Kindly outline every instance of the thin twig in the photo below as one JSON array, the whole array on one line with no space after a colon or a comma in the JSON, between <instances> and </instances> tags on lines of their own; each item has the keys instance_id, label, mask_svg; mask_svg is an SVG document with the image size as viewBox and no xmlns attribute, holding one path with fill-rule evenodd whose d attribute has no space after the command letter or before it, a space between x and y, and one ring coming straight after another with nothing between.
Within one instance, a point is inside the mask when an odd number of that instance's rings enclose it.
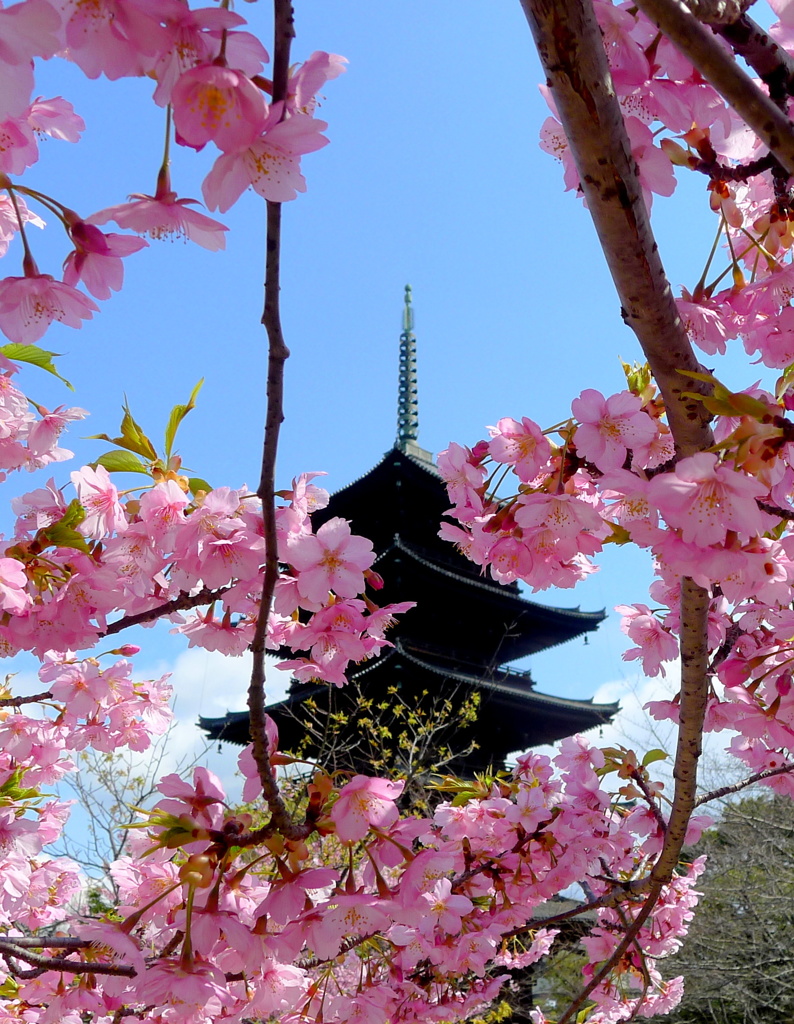
<instances>
[{"instance_id":1,"label":"thin twig","mask_svg":"<svg viewBox=\"0 0 794 1024\"><path fill-rule=\"evenodd\" d=\"M757 772L734 784L724 786L705 794L697 799L695 806L699 806L706 803L738 792L756 783L794 771L794 763L788 763L782 766Z\"/></svg>"},{"instance_id":2,"label":"thin twig","mask_svg":"<svg viewBox=\"0 0 794 1024\"><path fill-rule=\"evenodd\" d=\"M0 945L4 942L9 942L18 947L26 949L43 949L60 948L73 950L89 948L93 944L91 940L60 936L16 936L12 938L0 937Z\"/></svg>"},{"instance_id":3,"label":"thin twig","mask_svg":"<svg viewBox=\"0 0 794 1024\"><path fill-rule=\"evenodd\" d=\"M640 789L663 835L665 834L667 827L667 823L655 798L649 787L647 782L638 768L631 771L631 777L634 782Z\"/></svg>"},{"instance_id":4,"label":"thin twig","mask_svg":"<svg viewBox=\"0 0 794 1024\"><path fill-rule=\"evenodd\" d=\"M279 571L275 500L275 475L279 433L284 418L283 403L284 364L289 355L282 329L279 300L280 280L281 204L267 201L267 220L265 298L262 321L268 335L267 407L260 482L257 493L261 500L266 553L263 585L254 637L250 646L253 656L253 665L248 694L249 717L254 756L265 799L270 809L273 823L289 839L305 838L311 827L296 824L292 819L281 796L269 758L265 711L265 656L268 622ZM274 0L274 42L273 103L286 102L288 87L289 55L294 34L292 5L290 0Z\"/></svg>"},{"instance_id":5,"label":"thin twig","mask_svg":"<svg viewBox=\"0 0 794 1024\"><path fill-rule=\"evenodd\" d=\"M100 636L112 635L132 626L154 621L161 618L182 610L188 610L203 605L209 604L218 599L230 588L225 586L214 589L205 587L195 594L190 594L183 592L177 597L167 602L162 603L147 611L125 616L111 623L101 632Z\"/></svg>"},{"instance_id":6,"label":"thin twig","mask_svg":"<svg viewBox=\"0 0 794 1024\"><path fill-rule=\"evenodd\" d=\"M759 509L779 518L789 521L794 521L794 510L782 508L774 504L756 499L756 503Z\"/></svg>"},{"instance_id":7,"label":"thin twig","mask_svg":"<svg viewBox=\"0 0 794 1024\"><path fill-rule=\"evenodd\" d=\"M0 939L0 954L5 958L10 957L21 960L37 968L75 974L96 974L116 976L133 977L138 973L131 966L81 961L74 961L64 957L48 957L23 948L6 939Z\"/></svg>"},{"instance_id":8,"label":"thin twig","mask_svg":"<svg viewBox=\"0 0 794 1024\"><path fill-rule=\"evenodd\" d=\"M709 675L713 676L728 657L741 636L746 633L737 623L732 623L727 629L725 639L713 657L708 670Z\"/></svg>"}]
</instances>

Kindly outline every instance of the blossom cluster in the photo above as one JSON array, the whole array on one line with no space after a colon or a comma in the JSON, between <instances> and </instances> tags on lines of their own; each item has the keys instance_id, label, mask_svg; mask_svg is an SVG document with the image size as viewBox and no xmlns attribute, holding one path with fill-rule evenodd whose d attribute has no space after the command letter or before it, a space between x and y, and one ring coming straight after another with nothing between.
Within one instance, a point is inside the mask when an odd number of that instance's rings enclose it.
<instances>
[{"instance_id":1,"label":"blossom cluster","mask_svg":"<svg viewBox=\"0 0 794 1024\"><path fill-rule=\"evenodd\" d=\"M0 1014L9 1021L111 1024L129 1015L148 1024L200 1024L268 1019L332 1024L463 1020L494 997L510 974L549 955L556 933L552 897L578 883L595 922L585 940L591 1021L605 1024L666 1011L680 999L681 979L663 980L659 962L677 950L692 915L702 861L680 865L652 904L643 901L668 832L662 785L633 752L566 739L555 758L524 754L513 772L442 784L449 797L426 816L401 812L402 782L361 775L333 779L318 766L304 790L303 824L283 825L273 766L287 759L269 722L267 765L248 748L239 759L251 812L230 810L221 782L205 769L159 781L159 799L111 870L113 911L92 916L81 903L80 868L44 849L60 835L68 809L46 795L83 748L141 750L168 726L168 681L135 682L125 645L111 667L75 655L130 624L168 618L191 645L241 655L255 637L267 551L260 500L245 488L210 487L184 477L170 455L139 466L152 482L121 495L103 462L72 471L70 489L50 481L13 501L16 524L0 555L0 654L31 651L40 659L43 693L0 699ZM454 444L438 458L453 508L442 532L501 583L571 587L594 570L593 559L606 543L635 543L653 554L657 575L649 605L621 606L634 658L653 676L678 652L680 581L692 579L709 594L710 695L706 728L732 731L731 751L768 785L793 795L794 723L792 612L794 488L791 283L792 199L783 180L727 105L634 7L594 0L646 200L673 192L676 166L702 174L729 251L730 290L704 278L678 304L695 344L711 355L737 336L767 366L784 370L774 393L755 386L735 395L705 373L707 409L719 417L714 448L680 459L647 369L628 369L628 389L608 397L588 388L572 403L570 420L547 432L532 420L501 419L471 450ZM225 228L172 190L167 150L152 194L83 216L13 179L36 161L38 134L75 142L85 126L65 98L34 99L34 60L65 56L92 78L148 77L179 146L220 151L202 187L207 206L225 212L249 186L270 202L288 201L305 188L299 157L324 145L324 123L314 117L316 91L343 70L343 59L320 51L290 72L285 97L262 75L269 54L230 7L192 8L182 0L23 0L0 13L0 256L19 235L23 275L0 280L0 330L17 346L38 341L53 321L79 328L123 282L123 259L148 244L142 238L100 230L108 222L154 239L178 232L211 250L223 248ZM371 595L380 588L372 545L340 518L312 525L328 496L308 473L295 479L276 512L278 578L266 641L298 678L344 685L349 664L375 656L388 642L384 631L408 603L378 608ZM0 472L44 466L68 458L57 437L81 409L35 410L13 383L14 364L0 365ZM57 216L70 240L61 281L38 271L26 228L43 226L30 201ZM547 121L543 144L565 161L568 188L578 184L559 123ZM791 2L776 0L775 37L790 47ZM651 706L656 717L677 718L676 699ZM693 817L686 838L694 842L709 818ZM632 922L637 926L630 947L620 946Z\"/></svg>"},{"instance_id":2,"label":"blossom cluster","mask_svg":"<svg viewBox=\"0 0 794 1024\"><path fill-rule=\"evenodd\" d=\"M270 57L258 38L243 28L246 19L226 6L191 8L182 0L107 0L88 6L65 0L25 0L0 11L0 194L0 256L18 232L24 248L23 275L0 279L0 330L15 344L38 342L54 321L77 329L99 309L93 299L106 300L123 285L123 259L148 245L143 238L100 230L108 222L155 239L179 235L213 251L224 248L226 226L195 209L197 200L179 197L171 183L168 157L172 118L175 143L199 151L212 142L220 152L202 186L207 207L226 212L249 187L270 202L290 201L306 188L300 168L300 156L324 147L326 123L314 117L317 90L344 71L344 58L318 51L290 72L287 98L268 102L273 84L261 74ZM77 65L89 78L146 76L154 80L153 102L168 110L169 139L154 195L134 194L129 201L82 216L62 203L15 180L39 159L37 138L42 135L77 143L86 124L64 97L34 98L34 60L62 56ZM37 201L60 221L72 247L64 260L62 280L38 270L25 225L45 226L41 218L30 210L25 199Z\"/></svg>"},{"instance_id":3,"label":"blossom cluster","mask_svg":"<svg viewBox=\"0 0 794 1024\"><path fill-rule=\"evenodd\" d=\"M789 302L794 292L794 265L791 258L794 241L794 208L786 174L777 170L764 145L720 95L637 8L614 4L609 0L594 0L616 94L620 103L646 203L651 208L653 194L671 196L676 186L676 170L683 168L705 175L708 200L726 244L728 268L711 270L709 264L693 289L683 288L676 305L692 342L708 355L725 354L728 341L741 338L746 353L768 367L782 369L794 363L794 310ZM563 161L566 189L576 189L579 179L549 92L542 90L553 112L541 130L541 148ZM789 0L775 0L771 5L779 20L770 25L769 36L789 53L794 45L794 10ZM786 377L780 384L784 394L791 383Z\"/></svg>"},{"instance_id":4,"label":"blossom cluster","mask_svg":"<svg viewBox=\"0 0 794 1024\"><path fill-rule=\"evenodd\" d=\"M735 407L735 416L722 416L716 431L718 449L673 461L669 430L647 373L628 372L634 388L609 397L587 389L572 403L572 415L554 444L534 421L504 418L491 428L491 436L469 449L453 444L438 459L453 504L450 514L458 524L444 523L440 532L500 582L524 581L536 591L550 586L571 587L596 569L592 559L607 543L633 543L652 552L657 578L650 590L656 609L643 604L619 606L624 631L635 645L623 655L626 660L639 659L646 675L664 674L664 663L677 657L680 628L678 598L682 578L691 578L711 594L708 639L720 692L713 695L706 727L736 731L731 748L754 772L782 765L794 758L794 721L791 717L791 589L794 582L794 537L785 532L794 515L794 423L787 421L782 401L759 389L734 395L717 385L723 404ZM501 497L488 487L497 475L502 486L513 479L515 492ZM790 775L767 779L767 785L794 794ZM657 717L675 717L676 703L654 705Z\"/></svg>"},{"instance_id":5,"label":"blossom cluster","mask_svg":"<svg viewBox=\"0 0 794 1024\"><path fill-rule=\"evenodd\" d=\"M189 637L189 645L240 656L250 644L258 615L265 550L260 500L243 489L222 487L190 496L187 479L172 471L123 501L108 471L100 464L71 472L73 499L53 482L15 498L16 532L0 558L0 651L4 657L26 649L42 657L49 650L85 649L131 622L169 615L176 631ZM370 541L352 534L348 522L334 517L313 532L310 513L328 503L328 493L309 482L316 474L305 474L295 480L278 515L278 557L285 567L277 583L275 607L269 622L268 644L273 651L289 648L300 656L284 663L300 678L322 679L342 686L348 665L371 657L390 644L384 634L396 615L414 606L408 602L378 607L366 593L367 583L378 589L382 581L370 568L376 558ZM39 464L64 456L49 447L66 421L82 416L82 409L51 413L31 425L27 448L18 441L8 446L10 469L18 457ZM9 382L5 389L10 404L19 394ZM206 610L186 615L185 611L199 606Z\"/></svg>"},{"instance_id":6,"label":"blossom cluster","mask_svg":"<svg viewBox=\"0 0 794 1024\"><path fill-rule=\"evenodd\" d=\"M547 954L557 933L537 910L563 888L580 881L597 897L607 890L604 865L627 881L641 876L662 842L661 826L646 810L616 807L601 781L608 769L602 752L577 737L564 742L554 764L541 754L522 756L512 776L473 784L457 783L458 795L427 818L399 815L396 805L403 784L359 775L339 787L319 771L309 789L319 838L312 842L269 841L254 863L247 854L252 818L229 811L220 781L205 768L195 768L192 783L171 774L158 784L162 798L148 814L146 826L110 871L120 899L115 919L79 921L73 928L83 961L90 950L92 984L53 972L29 978L5 973L6 1011L9 1021L37 1006L70 1022L88 1013L101 1022L123 1010L151 1022L264 1019L375 1022L462 1019L495 996L510 969L525 968ZM697 898L693 886L703 863L676 877L637 936L636 951L593 996L609 1019L621 1019L640 1007L640 994L651 972L640 1012L657 1013L671 1006L681 982L662 981L653 962L677 949ZM614 910L606 904L588 941L592 962L605 959L620 939ZM7 899L7 949L24 959L25 945L13 946L20 924L31 924L29 904L19 887ZM50 674L68 687L79 676L93 693L99 672L60 661ZM255 776L248 750L239 759L244 774ZM33 824L17 817L15 827L26 839ZM18 841L15 855L25 860L24 846ZM58 918L52 912L35 926Z\"/></svg>"}]
</instances>

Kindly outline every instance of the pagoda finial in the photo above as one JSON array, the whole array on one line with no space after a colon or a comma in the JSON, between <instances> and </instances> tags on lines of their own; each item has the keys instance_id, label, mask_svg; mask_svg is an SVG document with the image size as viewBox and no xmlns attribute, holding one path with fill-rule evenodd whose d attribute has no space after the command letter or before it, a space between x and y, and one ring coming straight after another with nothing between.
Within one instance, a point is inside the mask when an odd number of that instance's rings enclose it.
<instances>
[{"instance_id":1,"label":"pagoda finial","mask_svg":"<svg viewBox=\"0 0 794 1024\"><path fill-rule=\"evenodd\" d=\"M416 442L418 437L418 396L416 362L416 340L413 331L414 324L411 285L405 285L403 320L403 330L400 336L398 401L398 420L397 445L400 450L406 452L410 442Z\"/></svg>"}]
</instances>

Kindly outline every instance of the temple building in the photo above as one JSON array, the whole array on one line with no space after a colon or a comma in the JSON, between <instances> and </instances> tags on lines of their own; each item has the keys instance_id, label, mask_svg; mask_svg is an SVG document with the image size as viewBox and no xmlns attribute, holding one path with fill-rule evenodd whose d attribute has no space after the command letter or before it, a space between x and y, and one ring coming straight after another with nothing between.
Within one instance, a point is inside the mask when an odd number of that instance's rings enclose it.
<instances>
[{"instance_id":1,"label":"temple building","mask_svg":"<svg viewBox=\"0 0 794 1024\"><path fill-rule=\"evenodd\" d=\"M417 607L402 615L388 635L394 646L349 671L350 686L339 689L324 683L292 683L287 698L266 708L279 727L281 749L315 759L335 746L322 738L323 723L343 754L335 766L344 766L344 750L350 767L366 771L367 744L344 741L344 731L371 727L379 706L396 700L404 711L424 706L427 717L446 700L446 713L478 694L476 718L466 723L454 722L454 737L442 737L452 753L448 769L462 774L502 767L507 755L566 737L608 722L618 709L616 704L601 705L539 692L529 672L510 668L512 662L590 633L603 621L606 613L552 607L523 598L517 584L500 585L438 535L439 525L451 502L430 453L419 447L416 354L410 287L406 291L400 347L397 442L368 473L333 495L327 507L313 515L315 528L334 516L350 520L353 532L371 539L378 557L373 567L386 585L372 596L378 604L414 600ZM208 737L243 745L248 742L248 712L228 712L225 717L199 720ZM307 722L311 739L306 743Z\"/></svg>"}]
</instances>

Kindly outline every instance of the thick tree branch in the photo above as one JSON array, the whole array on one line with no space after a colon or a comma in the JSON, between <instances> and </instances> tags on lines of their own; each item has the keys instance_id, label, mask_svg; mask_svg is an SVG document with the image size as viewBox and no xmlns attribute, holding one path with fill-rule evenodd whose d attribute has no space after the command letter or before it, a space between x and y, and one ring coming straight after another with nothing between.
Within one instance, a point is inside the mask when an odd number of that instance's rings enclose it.
<instances>
[{"instance_id":1,"label":"thick tree branch","mask_svg":"<svg viewBox=\"0 0 794 1024\"><path fill-rule=\"evenodd\" d=\"M661 262L642 195L620 109L615 96L595 15L585 0L522 0L580 177L580 183L620 299L624 321L636 332L664 398L669 422L679 455L688 456L711 444L706 421L708 416L701 402L683 395L696 389L678 371L702 371L679 318L673 296Z\"/></svg>"},{"instance_id":2,"label":"thick tree branch","mask_svg":"<svg viewBox=\"0 0 794 1024\"><path fill-rule=\"evenodd\" d=\"M280 426L284 419L283 402L284 365L290 354L285 342L281 323L279 295L280 289L281 204L267 201L267 214L265 300L262 321L268 336L267 406L260 482L257 493L261 500L266 553L263 586L255 634L251 646L253 665L248 694L248 703L253 752L264 794L272 815L272 823L289 839L304 838L310 827L297 825L293 822L279 791L269 757L265 715L265 653L268 622L279 571L275 500L275 476ZM294 34L292 3L288 0L274 0L274 38L273 103L285 102L287 97L290 47Z\"/></svg>"},{"instance_id":3,"label":"thick tree branch","mask_svg":"<svg viewBox=\"0 0 794 1024\"><path fill-rule=\"evenodd\" d=\"M686 0L686 6L699 21L714 25L730 24L736 21L753 0Z\"/></svg>"},{"instance_id":4,"label":"thick tree branch","mask_svg":"<svg viewBox=\"0 0 794 1024\"><path fill-rule=\"evenodd\" d=\"M711 30L706 28L691 14L683 0L635 0L637 5L753 130L759 138L774 154L790 175L794 174L794 131L788 117L781 111L772 98L764 93L718 42Z\"/></svg>"},{"instance_id":5,"label":"thick tree branch","mask_svg":"<svg viewBox=\"0 0 794 1024\"><path fill-rule=\"evenodd\" d=\"M794 89L794 58L774 41L765 30L746 14L732 23L715 26L716 30L753 69L769 88L771 97L775 99L784 94L791 94Z\"/></svg>"},{"instance_id":6,"label":"thick tree branch","mask_svg":"<svg viewBox=\"0 0 794 1024\"><path fill-rule=\"evenodd\" d=\"M712 439L705 412L700 403L683 395L688 388L679 370L696 370L699 365L682 325L657 251L622 116L613 88L599 29L590 0L522 0L580 178L580 184L623 307L624 320L634 329L662 394L679 459L710 447ZM579 1009L591 991L606 977L633 942L678 863L696 797L695 788L703 722L708 691L707 633L708 594L686 578L681 587L681 723L674 770L675 791L662 850L646 882L647 900L614 953L558 1022L564 1024Z\"/></svg>"}]
</instances>

